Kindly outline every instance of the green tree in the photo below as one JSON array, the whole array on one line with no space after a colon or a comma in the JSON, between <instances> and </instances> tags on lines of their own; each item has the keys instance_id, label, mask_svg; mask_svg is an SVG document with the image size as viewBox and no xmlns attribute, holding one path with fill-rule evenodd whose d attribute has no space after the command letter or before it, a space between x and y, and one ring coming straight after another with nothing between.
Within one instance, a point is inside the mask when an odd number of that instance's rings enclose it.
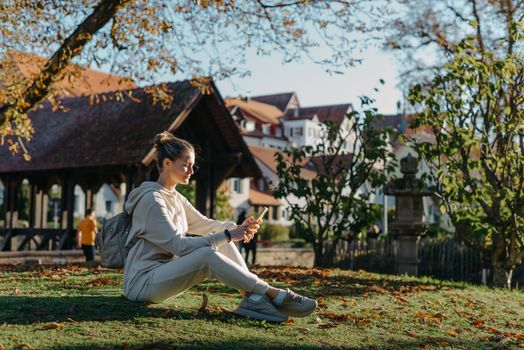
<instances>
[{"instance_id":1,"label":"green tree","mask_svg":"<svg viewBox=\"0 0 524 350\"><path fill-rule=\"evenodd\" d=\"M224 186L220 186L217 190L216 195L216 199L215 216L217 220L227 221L231 221L233 218L233 209L229 202L230 197Z\"/></svg>"},{"instance_id":2,"label":"green tree","mask_svg":"<svg viewBox=\"0 0 524 350\"><path fill-rule=\"evenodd\" d=\"M477 37L469 37L458 44L449 63L444 68L429 84L416 85L410 90L409 99L411 104L419 110L418 116L412 123L413 127L430 126L436 138L434 143L422 143L412 140L418 152L428 164L431 171L429 175L437 184L439 197L456 228L457 237L470 245L489 251L493 270L493 284L497 286L510 286L513 270L524 258L524 99L522 92L524 87L524 61L521 53L510 51L503 57L485 47L479 47ZM523 36L522 24L512 23L511 43L506 43L506 47L514 47Z\"/></svg>"},{"instance_id":3,"label":"green tree","mask_svg":"<svg viewBox=\"0 0 524 350\"><path fill-rule=\"evenodd\" d=\"M285 199L291 209L290 218L294 221L294 230L314 246L315 258L314 266L328 266L333 264L335 256L335 249L340 240L351 240L360 232L377 219L377 210L369 200L373 192L387 181L386 172L392 173L394 168L394 156L389 150L387 130L377 130L371 126L373 121L379 118L375 108L370 108L361 113L353 112L347 114L347 128L329 121L323 123L325 133L318 145L292 149L276 154L278 182L273 192L276 197ZM318 175L311 180L305 179L301 174L303 165L309 162ZM351 139L350 152L345 152L345 145ZM363 105L368 105L372 101L362 97Z\"/></svg>"},{"instance_id":4,"label":"green tree","mask_svg":"<svg viewBox=\"0 0 524 350\"><path fill-rule=\"evenodd\" d=\"M268 55L279 51L285 63L306 58L323 65L333 73L338 67L351 65L359 61L354 56L355 46L362 46L363 39L350 33L362 33L384 14L372 10L374 5L362 0L313 1L309 0L278 1L274 0L241 1L227 0L87 0L49 1L10 1L0 4L0 56L11 50L36 53L49 58L42 70L29 79L9 76L10 69L3 68L0 73L0 91L0 142L9 144L12 151L24 150L23 140L30 140L33 133L31 121L27 114L47 97L56 103L53 97L61 93L54 88L53 82L59 79L76 80L78 70L70 69L73 62L101 68L111 68L112 73L131 78L141 84L152 85L161 76L182 71L186 77L195 76L194 84L204 92L208 90L207 79L197 77L209 76L219 79L249 73L243 68L249 48L254 49L258 55ZM167 86L157 85L147 90L157 98L169 104ZM327 50L316 50L320 43L331 49ZM129 97L121 94L119 98Z\"/></svg>"}]
</instances>

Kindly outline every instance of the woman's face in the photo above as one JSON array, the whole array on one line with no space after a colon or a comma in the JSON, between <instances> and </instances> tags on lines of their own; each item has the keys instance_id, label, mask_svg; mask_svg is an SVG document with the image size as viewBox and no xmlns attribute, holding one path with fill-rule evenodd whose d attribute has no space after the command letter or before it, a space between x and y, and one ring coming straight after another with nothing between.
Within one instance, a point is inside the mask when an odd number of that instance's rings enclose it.
<instances>
[{"instance_id":1,"label":"woman's face","mask_svg":"<svg viewBox=\"0 0 524 350\"><path fill-rule=\"evenodd\" d=\"M168 172L168 176L172 184L188 184L191 176L194 172L195 154L191 151L186 151L181 157L173 161L166 159L164 161L164 170Z\"/></svg>"}]
</instances>

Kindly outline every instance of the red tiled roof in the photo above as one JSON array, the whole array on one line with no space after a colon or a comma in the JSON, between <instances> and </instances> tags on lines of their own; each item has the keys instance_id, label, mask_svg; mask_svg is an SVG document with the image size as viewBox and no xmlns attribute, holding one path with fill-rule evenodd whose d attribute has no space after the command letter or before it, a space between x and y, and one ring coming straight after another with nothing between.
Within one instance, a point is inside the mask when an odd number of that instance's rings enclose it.
<instances>
[{"instance_id":1,"label":"red tiled roof","mask_svg":"<svg viewBox=\"0 0 524 350\"><path fill-rule=\"evenodd\" d=\"M261 102L267 104L272 105L276 107L282 111L285 112L289 104L295 93L291 92L287 93L282 93L267 95L255 96L250 99Z\"/></svg>"},{"instance_id":2,"label":"red tiled roof","mask_svg":"<svg viewBox=\"0 0 524 350\"><path fill-rule=\"evenodd\" d=\"M250 189L249 196L249 201L251 205L258 205L277 206L281 206L282 202L279 200L275 198L271 194L262 192L259 191L252 186Z\"/></svg>"},{"instance_id":3,"label":"red tiled roof","mask_svg":"<svg viewBox=\"0 0 524 350\"><path fill-rule=\"evenodd\" d=\"M258 120L263 123L279 124L279 119L283 114L283 112L275 106L251 100L235 99L231 98L225 100L226 106L230 109L236 106L242 111L243 115L249 118L253 118Z\"/></svg>"},{"instance_id":4,"label":"red tiled roof","mask_svg":"<svg viewBox=\"0 0 524 350\"><path fill-rule=\"evenodd\" d=\"M284 117L287 120L306 119L312 119L316 115L321 123L327 120L330 120L336 123L341 123L348 111L352 108L351 104L340 104L338 105L315 106L311 107L301 107L298 111L292 110L287 111Z\"/></svg>"},{"instance_id":5,"label":"red tiled roof","mask_svg":"<svg viewBox=\"0 0 524 350\"><path fill-rule=\"evenodd\" d=\"M249 149L255 157L270 169L273 173L277 174L277 167L275 158L275 154L282 152L275 148L267 148L249 145ZM301 177L305 179L310 180L316 177L316 172L311 169L301 168Z\"/></svg>"},{"instance_id":6,"label":"red tiled roof","mask_svg":"<svg viewBox=\"0 0 524 350\"><path fill-rule=\"evenodd\" d=\"M105 73L93 70L76 65L70 65L66 70L65 77L57 80L53 84L59 95L63 97L70 96L78 96L103 93L112 91L132 89L138 87L131 79ZM8 51L0 63L0 70L9 72L7 78L12 79L15 77L21 78L32 79L36 76L47 61L45 58L37 55L13 51ZM4 85L0 80L0 87Z\"/></svg>"}]
</instances>

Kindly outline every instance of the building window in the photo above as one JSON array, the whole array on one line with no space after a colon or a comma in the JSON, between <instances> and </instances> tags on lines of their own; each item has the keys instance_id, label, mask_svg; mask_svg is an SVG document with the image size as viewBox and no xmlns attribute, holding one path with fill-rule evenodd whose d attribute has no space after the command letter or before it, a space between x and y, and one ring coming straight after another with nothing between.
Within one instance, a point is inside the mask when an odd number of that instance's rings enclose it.
<instances>
[{"instance_id":1,"label":"building window","mask_svg":"<svg viewBox=\"0 0 524 350\"><path fill-rule=\"evenodd\" d=\"M293 135L293 128L289 128L289 136L292 137Z\"/></svg>"},{"instance_id":2,"label":"building window","mask_svg":"<svg viewBox=\"0 0 524 350\"><path fill-rule=\"evenodd\" d=\"M269 135L270 133L270 124L263 124L262 127L262 131L264 135Z\"/></svg>"},{"instance_id":3,"label":"building window","mask_svg":"<svg viewBox=\"0 0 524 350\"><path fill-rule=\"evenodd\" d=\"M289 208L284 208L283 212L282 213L283 218L287 220L289 219Z\"/></svg>"},{"instance_id":4,"label":"building window","mask_svg":"<svg viewBox=\"0 0 524 350\"><path fill-rule=\"evenodd\" d=\"M278 137L282 137L282 129L280 128L276 128L275 131L275 136Z\"/></svg>"},{"instance_id":5,"label":"building window","mask_svg":"<svg viewBox=\"0 0 524 350\"><path fill-rule=\"evenodd\" d=\"M272 219L276 221L278 220L278 208L279 210L278 206L274 206L272 212Z\"/></svg>"},{"instance_id":6,"label":"building window","mask_svg":"<svg viewBox=\"0 0 524 350\"><path fill-rule=\"evenodd\" d=\"M247 132L251 132L255 130L255 122L253 121L246 121L245 124L245 128Z\"/></svg>"},{"instance_id":7,"label":"building window","mask_svg":"<svg viewBox=\"0 0 524 350\"><path fill-rule=\"evenodd\" d=\"M259 179L258 182L257 186L259 190L259 191L263 192L265 189L265 183L264 179Z\"/></svg>"},{"instance_id":8,"label":"building window","mask_svg":"<svg viewBox=\"0 0 524 350\"><path fill-rule=\"evenodd\" d=\"M242 179L238 178L236 178L232 180L233 182L233 191L236 193L241 194L242 192Z\"/></svg>"},{"instance_id":9,"label":"building window","mask_svg":"<svg viewBox=\"0 0 524 350\"><path fill-rule=\"evenodd\" d=\"M295 131L296 136L303 136L303 127L297 127L296 126Z\"/></svg>"}]
</instances>

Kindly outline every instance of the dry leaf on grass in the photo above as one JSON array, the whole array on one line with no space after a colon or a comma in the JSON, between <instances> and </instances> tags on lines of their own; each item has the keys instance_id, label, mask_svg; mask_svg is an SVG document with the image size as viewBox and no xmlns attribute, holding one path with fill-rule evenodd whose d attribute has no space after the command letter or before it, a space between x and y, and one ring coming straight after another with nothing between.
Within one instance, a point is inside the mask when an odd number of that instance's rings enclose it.
<instances>
[{"instance_id":1,"label":"dry leaf on grass","mask_svg":"<svg viewBox=\"0 0 524 350\"><path fill-rule=\"evenodd\" d=\"M322 324L318 325L319 328L324 329L334 328L338 326L340 324L337 322L332 322L330 323Z\"/></svg>"},{"instance_id":2,"label":"dry leaf on grass","mask_svg":"<svg viewBox=\"0 0 524 350\"><path fill-rule=\"evenodd\" d=\"M111 280L109 278L105 277L101 277L96 279L95 279L88 282L87 283L88 286L96 286L109 285L111 284Z\"/></svg>"},{"instance_id":3,"label":"dry leaf on grass","mask_svg":"<svg viewBox=\"0 0 524 350\"><path fill-rule=\"evenodd\" d=\"M448 346L450 345L449 342L445 341L435 341L435 344L441 346Z\"/></svg>"},{"instance_id":4,"label":"dry leaf on grass","mask_svg":"<svg viewBox=\"0 0 524 350\"><path fill-rule=\"evenodd\" d=\"M287 320L287 321L282 324L287 325L295 325L296 323L294 320L290 319Z\"/></svg>"},{"instance_id":5,"label":"dry leaf on grass","mask_svg":"<svg viewBox=\"0 0 524 350\"><path fill-rule=\"evenodd\" d=\"M448 331L448 334L454 337L458 336L457 335L457 332L453 330L449 330L451 331Z\"/></svg>"},{"instance_id":6,"label":"dry leaf on grass","mask_svg":"<svg viewBox=\"0 0 524 350\"><path fill-rule=\"evenodd\" d=\"M34 347L27 343L22 343L20 344L16 344L18 345L14 348L16 349L33 350L37 350Z\"/></svg>"},{"instance_id":7,"label":"dry leaf on grass","mask_svg":"<svg viewBox=\"0 0 524 350\"><path fill-rule=\"evenodd\" d=\"M43 325L42 329L44 330L55 329L63 328L64 327L64 323L53 322Z\"/></svg>"},{"instance_id":8,"label":"dry leaf on grass","mask_svg":"<svg viewBox=\"0 0 524 350\"><path fill-rule=\"evenodd\" d=\"M411 337L417 338L418 336L417 334L411 331L407 331L406 334Z\"/></svg>"},{"instance_id":9,"label":"dry leaf on grass","mask_svg":"<svg viewBox=\"0 0 524 350\"><path fill-rule=\"evenodd\" d=\"M199 309L198 310L199 313L205 313L208 303L208 297L204 292L202 295L202 303Z\"/></svg>"},{"instance_id":10,"label":"dry leaf on grass","mask_svg":"<svg viewBox=\"0 0 524 350\"><path fill-rule=\"evenodd\" d=\"M175 311L173 308L167 308L169 309L165 309L159 316L159 317L164 318L170 317Z\"/></svg>"}]
</instances>

